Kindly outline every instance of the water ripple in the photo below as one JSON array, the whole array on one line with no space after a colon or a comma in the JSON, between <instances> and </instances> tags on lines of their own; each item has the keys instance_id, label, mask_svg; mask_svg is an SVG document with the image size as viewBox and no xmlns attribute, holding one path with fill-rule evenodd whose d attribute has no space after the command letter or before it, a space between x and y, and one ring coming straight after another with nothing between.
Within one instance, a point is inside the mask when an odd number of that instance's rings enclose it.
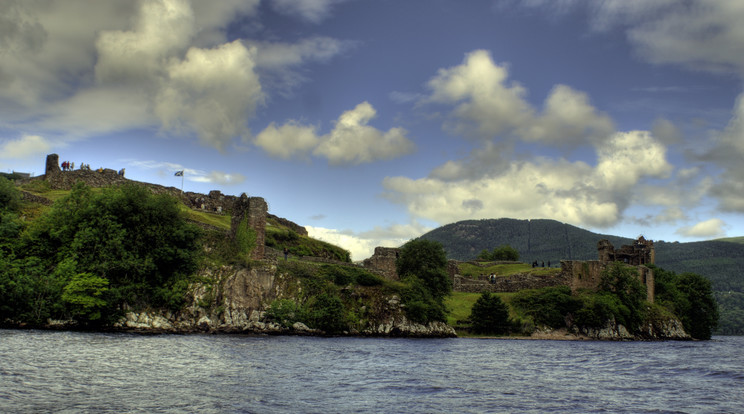
<instances>
[{"instance_id":1,"label":"water ripple","mask_svg":"<svg viewBox=\"0 0 744 414\"><path fill-rule=\"evenodd\" d=\"M424 340L404 339L272 337L232 335L149 335L0 330L0 412L103 413L150 412L162 413L285 412L408 412L447 413L516 412L655 413L744 412L744 357L740 351L744 343L743 337L721 337L709 342L652 342L530 341L459 339Z\"/></svg>"}]
</instances>

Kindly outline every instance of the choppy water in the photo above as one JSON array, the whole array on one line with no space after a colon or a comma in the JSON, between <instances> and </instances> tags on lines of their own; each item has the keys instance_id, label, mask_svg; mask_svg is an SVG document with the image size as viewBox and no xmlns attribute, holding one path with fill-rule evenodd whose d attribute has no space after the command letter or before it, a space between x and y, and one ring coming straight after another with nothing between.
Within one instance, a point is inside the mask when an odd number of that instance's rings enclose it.
<instances>
[{"instance_id":1,"label":"choppy water","mask_svg":"<svg viewBox=\"0 0 744 414\"><path fill-rule=\"evenodd\" d=\"M744 337L718 337L708 342L646 342L534 341L468 339L415 340L407 339L264 337L232 335L149 335L0 330L0 412L39 412L62 413L99 412L196 412L201 413L246 412L266 413L281 412L323 413L336 412L424 412L428 413L499 412L630 412L744 413Z\"/></svg>"}]
</instances>

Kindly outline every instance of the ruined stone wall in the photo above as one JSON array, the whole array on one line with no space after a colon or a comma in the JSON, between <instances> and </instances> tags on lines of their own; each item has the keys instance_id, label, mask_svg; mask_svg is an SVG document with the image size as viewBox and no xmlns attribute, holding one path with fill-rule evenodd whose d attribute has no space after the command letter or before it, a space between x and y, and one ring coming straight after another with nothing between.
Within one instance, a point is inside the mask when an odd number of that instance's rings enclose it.
<instances>
[{"instance_id":1,"label":"ruined stone wall","mask_svg":"<svg viewBox=\"0 0 744 414\"><path fill-rule=\"evenodd\" d=\"M260 197L249 197L244 193L234 202L232 215L230 237L235 238L241 222L246 218L248 226L256 231L256 245L252 253L251 258L259 260L265 258L265 236L266 222L268 206L264 199Z\"/></svg>"},{"instance_id":2,"label":"ruined stone wall","mask_svg":"<svg viewBox=\"0 0 744 414\"><path fill-rule=\"evenodd\" d=\"M485 291L502 293L507 292L515 292L526 289L536 289L540 288L564 285L570 285L570 279L567 275L563 273L556 275L537 275L529 273L517 274L506 277L497 277L493 284L489 280L473 279L467 278L457 275L454 277L453 290L460 292L471 292L476 293Z\"/></svg>"},{"instance_id":3,"label":"ruined stone wall","mask_svg":"<svg viewBox=\"0 0 744 414\"><path fill-rule=\"evenodd\" d=\"M599 261L561 261L562 274L568 280L573 293L580 289L597 290L601 279L602 273L610 263ZM636 266L638 278L646 288L647 298L646 300L652 303L654 302L655 288L653 271L648 267L640 265Z\"/></svg>"},{"instance_id":4,"label":"ruined stone wall","mask_svg":"<svg viewBox=\"0 0 744 414\"><path fill-rule=\"evenodd\" d=\"M396 270L396 261L399 254L399 248L376 247L373 255L369 258L364 260L362 265L366 268L372 270L381 275L388 280L399 280L400 278Z\"/></svg>"}]
</instances>

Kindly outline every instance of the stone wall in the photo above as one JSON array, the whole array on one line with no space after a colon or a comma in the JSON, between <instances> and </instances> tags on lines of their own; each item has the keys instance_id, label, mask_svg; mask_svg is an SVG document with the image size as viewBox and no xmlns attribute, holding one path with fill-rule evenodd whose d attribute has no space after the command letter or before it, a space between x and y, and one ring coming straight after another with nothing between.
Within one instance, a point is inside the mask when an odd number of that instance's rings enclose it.
<instances>
[{"instance_id":1,"label":"stone wall","mask_svg":"<svg viewBox=\"0 0 744 414\"><path fill-rule=\"evenodd\" d=\"M260 260L265 257L265 231L268 206L264 199L260 197L248 197L244 192L236 201L233 206L230 235L233 239L236 237L237 231L241 222L246 218L248 226L256 231L256 245L251 255L253 259Z\"/></svg>"},{"instance_id":2,"label":"stone wall","mask_svg":"<svg viewBox=\"0 0 744 414\"><path fill-rule=\"evenodd\" d=\"M602 272L604 272L610 264L609 262L595 261L571 261L565 260L561 262L562 275L566 276L573 293L580 289L597 290L601 279ZM654 275L652 270L644 265L635 266L637 271L637 277L643 284L646 288L646 300L651 303L654 303L655 290Z\"/></svg>"},{"instance_id":3,"label":"stone wall","mask_svg":"<svg viewBox=\"0 0 744 414\"><path fill-rule=\"evenodd\" d=\"M401 280L396 270L396 261L399 254L399 248L376 247L372 256L364 260L362 264L365 268L372 270L389 280Z\"/></svg>"},{"instance_id":4,"label":"stone wall","mask_svg":"<svg viewBox=\"0 0 744 414\"><path fill-rule=\"evenodd\" d=\"M472 292L477 293L485 291L502 293L505 292L515 292L526 289L533 289L564 285L570 285L570 280L565 274L537 275L530 273L521 273L504 277L496 277L494 284L488 280L472 279L457 275L454 277L453 290L460 292Z\"/></svg>"}]
</instances>

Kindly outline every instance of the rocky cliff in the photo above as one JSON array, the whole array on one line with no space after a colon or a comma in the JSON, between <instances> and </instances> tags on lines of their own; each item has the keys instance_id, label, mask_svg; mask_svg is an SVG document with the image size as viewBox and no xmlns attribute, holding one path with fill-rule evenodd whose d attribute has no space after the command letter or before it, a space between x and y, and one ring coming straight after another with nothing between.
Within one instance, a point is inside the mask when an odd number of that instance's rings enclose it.
<instances>
[{"instance_id":1,"label":"rocky cliff","mask_svg":"<svg viewBox=\"0 0 744 414\"><path fill-rule=\"evenodd\" d=\"M302 287L299 280L278 270L276 265L268 263L249 269L230 266L203 269L198 276L205 281L192 285L187 307L178 312L153 310L128 312L116 325L117 329L145 332L162 332L179 333L198 332L221 333L323 335L324 332L308 328L305 324L298 322L289 327L267 320L266 311L274 299L296 299ZM363 336L444 337L456 337L454 329L445 323L437 322L424 325L411 322L406 318L397 295L383 295L364 302L364 294L345 287L345 294L357 298L362 307L369 307L368 317L343 334Z\"/></svg>"}]
</instances>

